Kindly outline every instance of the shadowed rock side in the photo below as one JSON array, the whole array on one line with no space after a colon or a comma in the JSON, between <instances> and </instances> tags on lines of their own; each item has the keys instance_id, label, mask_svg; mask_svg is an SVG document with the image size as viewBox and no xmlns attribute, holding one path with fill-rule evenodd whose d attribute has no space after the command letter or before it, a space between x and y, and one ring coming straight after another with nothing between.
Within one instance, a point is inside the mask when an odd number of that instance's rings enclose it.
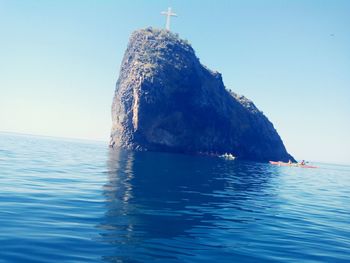
<instances>
[{"instance_id":1,"label":"shadowed rock side","mask_svg":"<svg viewBox=\"0 0 350 263\"><path fill-rule=\"evenodd\" d=\"M194 51L190 45L176 35L167 31L149 28L133 32L123 59L112 105L112 119L111 146L137 150L163 151L185 153L215 153L219 154L228 152L241 158L260 161L293 159L287 152L280 137L269 120L255 106L251 100L226 90L220 73L211 71L201 64Z\"/></svg>"}]
</instances>

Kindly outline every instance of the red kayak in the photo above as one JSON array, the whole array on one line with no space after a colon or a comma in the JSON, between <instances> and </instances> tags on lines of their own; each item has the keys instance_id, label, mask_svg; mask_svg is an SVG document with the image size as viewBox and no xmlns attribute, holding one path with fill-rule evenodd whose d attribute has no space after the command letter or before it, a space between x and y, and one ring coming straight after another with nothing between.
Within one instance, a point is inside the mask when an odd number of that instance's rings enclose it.
<instances>
[{"instance_id":1,"label":"red kayak","mask_svg":"<svg viewBox=\"0 0 350 263\"><path fill-rule=\"evenodd\" d=\"M278 161L279 162L273 161L269 161L271 165L286 166L298 167L303 168L317 168L319 167L308 165L302 165L298 163L289 163Z\"/></svg>"}]
</instances>

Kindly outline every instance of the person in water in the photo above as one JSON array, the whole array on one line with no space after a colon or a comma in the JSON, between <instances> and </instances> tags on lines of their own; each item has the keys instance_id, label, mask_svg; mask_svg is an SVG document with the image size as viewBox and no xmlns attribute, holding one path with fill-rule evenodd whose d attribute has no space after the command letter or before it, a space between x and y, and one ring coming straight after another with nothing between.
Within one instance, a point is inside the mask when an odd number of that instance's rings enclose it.
<instances>
[{"instance_id":1,"label":"person in water","mask_svg":"<svg viewBox=\"0 0 350 263\"><path fill-rule=\"evenodd\" d=\"M303 159L300 164L301 165L305 165L305 161Z\"/></svg>"},{"instance_id":2,"label":"person in water","mask_svg":"<svg viewBox=\"0 0 350 263\"><path fill-rule=\"evenodd\" d=\"M288 164L292 164L292 162L289 158Z\"/></svg>"}]
</instances>

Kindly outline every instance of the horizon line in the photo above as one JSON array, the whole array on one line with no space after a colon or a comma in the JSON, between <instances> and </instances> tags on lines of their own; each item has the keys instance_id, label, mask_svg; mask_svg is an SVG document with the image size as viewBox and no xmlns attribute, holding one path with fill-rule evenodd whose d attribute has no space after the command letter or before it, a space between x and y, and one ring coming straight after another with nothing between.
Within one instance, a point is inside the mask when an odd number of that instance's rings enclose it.
<instances>
[{"instance_id":1,"label":"horizon line","mask_svg":"<svg viewBox=\"0 0 350 263\"><path fill-rule=\"evenodd\" d=\"M84 141L99 142L107 142L108 144L108 140L106 138L105 140L101 139L84 138L72 137L66 136L48 135L39 134L31 133L20 132L8 131L4 131L0 130L0 134L12 134L21 136L25 136L42 137L56 139L76 140Z\"/></svg>"},{"instance_id":2,"label":"horizon line","mask_svg":"<svg viewBox=\"0 0 350 263\"><path fill-rule=\"evenodd\" d=\"M26 136L41 137L55 139L59 139L77 141L93 142L104 143L108 143L108 140L98 139L85 138L69 137L62 136L48 135L36 134L20 132L8 131L4 131L0 130L0 134L11 134L21 136ZM335 162L319 161L314 160L310 161L307 161L313 163L318 163L328 165L326 164L337 165L341 165L346 166L350 165L350 163L344 162Z\"/></svg>"}]
</instances>

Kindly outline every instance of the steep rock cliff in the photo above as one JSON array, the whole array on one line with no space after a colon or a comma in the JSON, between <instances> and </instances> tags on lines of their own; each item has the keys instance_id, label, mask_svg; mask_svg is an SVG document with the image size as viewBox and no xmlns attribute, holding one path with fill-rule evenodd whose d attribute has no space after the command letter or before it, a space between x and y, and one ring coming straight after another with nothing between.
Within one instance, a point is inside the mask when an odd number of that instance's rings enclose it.
<instances>
[{"instance_id":1,"label":"steep rock cliff","mask_svg":"<svg viewBox=\"0 0 350 263\"><path fill-rule=\"evenodd\" d=\"M132 34L122 62L119 78L117 82L112 107L112 126L110 146L138 150L163 151L186 153L215 153L219 154L228 152L240 158L261 161L294 159L287 152L280 137L269 120L256 107L253 102L226 89L223 83L221 74L210 70L201 64L194 51L190 45L173 33L163 30L148 28L136 31Z\"/></svg>"}]
</instances>

